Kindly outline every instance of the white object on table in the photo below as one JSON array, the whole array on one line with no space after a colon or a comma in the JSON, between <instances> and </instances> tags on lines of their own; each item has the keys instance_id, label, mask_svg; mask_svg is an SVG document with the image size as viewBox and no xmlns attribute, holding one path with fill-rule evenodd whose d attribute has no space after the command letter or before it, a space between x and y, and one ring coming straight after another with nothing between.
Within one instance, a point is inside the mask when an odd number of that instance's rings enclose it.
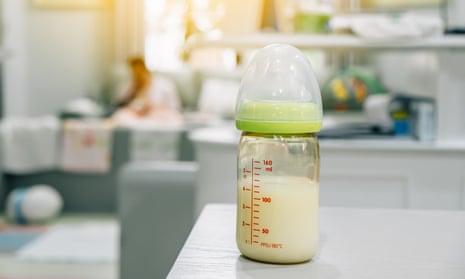
<instances>
[{"instance_id":1,"label":"white object on table","mask_svg":"<svg viewBox=\"0 0 465 279\"><path fill-rule=\"evenodd\" d=\"M169 279L207 278L264 278L268 279L279 278L335 278L339 279L356 278L398 278L421 279L436 278L463 279L465 274L465 211L440 211L385 209L331 208L320 208L320 246L316 257L310 262L293 265L277 265L254 262L241 256L235 244L235 206L226 204L210 204L205 207L168 276Z\"/></svg>"}]
</instances>

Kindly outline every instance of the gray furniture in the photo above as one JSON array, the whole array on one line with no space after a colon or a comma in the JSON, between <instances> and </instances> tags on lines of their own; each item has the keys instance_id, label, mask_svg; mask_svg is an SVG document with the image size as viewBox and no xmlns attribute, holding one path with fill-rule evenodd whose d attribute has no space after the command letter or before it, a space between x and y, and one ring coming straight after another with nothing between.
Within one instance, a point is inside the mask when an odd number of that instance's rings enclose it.
<instances>
[{"instance_id":1,"label":"gray furniture","mask_svg":"<svg viewBox=\"0 0 465 279\"><path fill-rule=\"evenodd\" d=\"M113 133L112 164L110 171L106 173L100 174L72 173L59 170L54 170L36 173L20 175L8 173L2 173L0 167L0 208L4 208L7 193L17 187L34 185L35 184L47 184L56 188L62 196L64 200L64 212L78 212L82 213L87 212L116 212L117 206L116 200L117 196L117 182L119 169L130 160L129 148L130 144L130 130L123 128L116 128ZM182 133L179 156L178 160L185 161L194 161L192 148L190 143L187 139L187 131ZM3 177L3 196L2 193L1 181Z\"/></svg>"},{"instance_id":2,"label":"gray furniture","mask_svg":"<svg viewBox=\"0 0 465 279\"><path fill-rule=\"evenodd\" d=\"M120 173L118 197L118 213L121 226L120 261L120 279L133 278L143 279L154 278L165 278L175 260L177 255L189 233L194 222L194 197L195 175L197 171L197 164L193 162L167 161L145 163L129 163L122 168Z\"/></svg>"},{"instance_id":3,"label":"gray furniture","mask_svg":"<svg viewBox=\"0 0 465 279\"><path fill-rule=\"evenodd\" d=\"M4 179L3 174L3 156L1 148L0 149L0 208L4 208L2 206L2 202L5 198L3 182ZM0 147L2 143L2 141L1 136L0 138Z\"/></svg>"},{"instance_id":4,"label":"gray furniture","mask_svg":"<svg viewBox=\"0 0 465 279\"><path fill-rule=\"evenodd\" d=\"M0 166L0 209L4 208L6 196L13 188L41 183L53 185L64 198L64 212L116 212L117 207L116 200L116 191L117 175L120 167L129 161L129 130L121 128L114 131L112 166L110 172L103 174L77 174L54 170L24 175L19 175L8 173L3 175ZM199 96L201 93L202 81L207 78L213 78L227 80L239 80L239 73L233 73L214 70L199 71L186 68L180 71L172 72L161 72L157 73L173 80L177 87L180 94L184 111L188 112L197 110ZM195 127L190 127L182 134L179 161L195 161L192 144L187 137L188 130ZM112 76L107 92L100 97L102 102L109 102L114 97L115 89L120 84L126 80L127 76ZM191 124L195 126L203 127L203 124ZM2 188L1 184L2 177L4 181Z\"/></svg>"}]
</instances>

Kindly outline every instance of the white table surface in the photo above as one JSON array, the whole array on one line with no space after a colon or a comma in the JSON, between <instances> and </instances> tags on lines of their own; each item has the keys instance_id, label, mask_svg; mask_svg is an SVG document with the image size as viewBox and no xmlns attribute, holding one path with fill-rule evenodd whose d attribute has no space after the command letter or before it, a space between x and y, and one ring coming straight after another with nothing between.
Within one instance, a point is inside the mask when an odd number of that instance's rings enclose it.
<instances>
[{"instance_id":1,"label":"white table surface","mask_svg":"<svg viewBox=\"0 0 465 279\"><path fill-rule=\"evenodd\" d=\"M411 279L465 279L465 211L429 211L386 209L320 208L320 247L314 259L308 263L293 265L277 265L254 262L241 256L235 244L235 206L227 204L209 204L204 209L179 255L167 278L172 279L197 278L207 279L212 278L264 278L268 279L279 278L292 279L290 278L361 279L372 278L383 279L387 278L392 279L406 278Z\"/></svg>"}]
</instances>

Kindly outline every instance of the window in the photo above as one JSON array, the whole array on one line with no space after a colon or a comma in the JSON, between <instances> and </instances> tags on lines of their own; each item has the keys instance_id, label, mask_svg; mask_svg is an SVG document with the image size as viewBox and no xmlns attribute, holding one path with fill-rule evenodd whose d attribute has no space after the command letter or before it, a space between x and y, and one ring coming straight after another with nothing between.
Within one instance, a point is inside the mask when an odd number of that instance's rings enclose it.
<instances>
[{"instance_id":1,"label":"window","mask_svg":"<svg viewBox=\"0 0 465 279\"><path fill-rule=\"evenodd\" d=\"M198 33L220 32L221 25L221 21L225 16L229 2L224 0L144 0L144 23L145 27L144 44L144 51L147 64L151 70L173 71L178 70L187 64L196 68L213 68L234 69L236 66L236 53L233 49L217 48L207 48L189 53L189 57L185 56L183 52L183 48L186 38L190 35Z\"/></svg>"},{"instance_id":2,"label":"window","mask_svg":"<svg viewBox=\"0 0 465 279\"><path fill-rule=\"evenodd\" d=\"M144 5L144 22L146 31L144 41L145 56L148 67L152 70L166 70L170 71L178 69L183 65L182 58L182 51L186 30L186 16L188 5L186 0L145 0Z\"/></svg>"}]
</instances>

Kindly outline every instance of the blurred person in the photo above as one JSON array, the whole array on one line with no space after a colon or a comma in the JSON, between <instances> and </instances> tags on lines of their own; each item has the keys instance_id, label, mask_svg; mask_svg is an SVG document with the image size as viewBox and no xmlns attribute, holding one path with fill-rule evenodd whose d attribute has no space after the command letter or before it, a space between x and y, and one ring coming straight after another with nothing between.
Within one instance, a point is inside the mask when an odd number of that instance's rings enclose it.
<instances>
[{"instance_id":1,"label":"blurred person","mask_svg":"<svg viewBox=\"0 0 465 279\"><path fill-rule=\"evenodd\" d=\"M116 97L116 105L118 108L113 115L113 119L117 124L124 125L134 124L142 121L167 124L172 123L178 123L182 122L180 98L176 88L172 81L150 72L147 68L144 59L140 57L133 57L128 60L128 65L130 69L132 78L129 84L125 85Z\"/></svg>"}]
</instances>

